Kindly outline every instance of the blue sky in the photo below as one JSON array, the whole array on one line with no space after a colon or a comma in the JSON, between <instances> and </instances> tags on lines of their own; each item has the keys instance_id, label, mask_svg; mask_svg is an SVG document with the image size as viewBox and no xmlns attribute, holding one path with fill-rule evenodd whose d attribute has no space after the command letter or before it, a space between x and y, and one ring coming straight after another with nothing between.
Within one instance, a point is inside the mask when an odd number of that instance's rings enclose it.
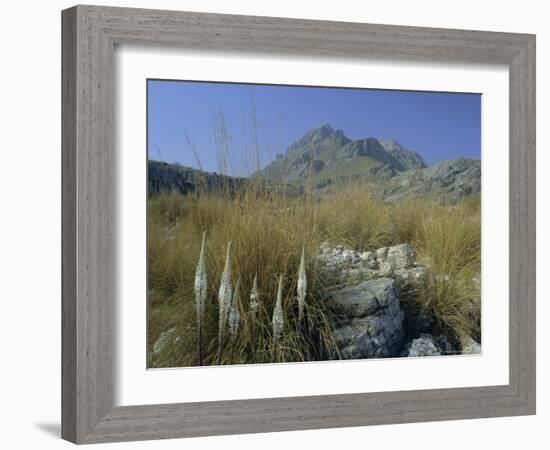
<instances>
[{"instance_id":1,"label":"blue sky","mask_svg":"<svg viewBox=\"0 0 550 450\"><path fill-rule=\"evenodd\" d=\"M244 175L256 167L256 156L253 124L255 120L262 167L274 159L277 153L284 153L287 147L311 129L323 123L329 123L336 129L341 128L350 139L359 139L368 137L393 138L402 145L421 154L429 165L441 160L465 156L480 159L481 137L481 95L468 94L311 87L277 86L158 80L148 80L148 158L198 167L198 162L187 140L186 135L193 141L202 169L209 171L220 171L215 129L216 117L223 116L230 139L229 151L232 168L226 169L229 174Z\"/></svg>"}]
</instances>

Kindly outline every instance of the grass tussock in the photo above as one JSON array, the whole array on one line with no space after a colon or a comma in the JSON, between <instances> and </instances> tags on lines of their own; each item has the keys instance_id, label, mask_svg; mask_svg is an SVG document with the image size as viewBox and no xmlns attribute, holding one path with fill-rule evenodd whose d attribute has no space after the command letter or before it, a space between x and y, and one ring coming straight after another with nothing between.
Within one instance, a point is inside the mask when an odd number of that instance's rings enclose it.
<instances>
[{"instance_id":1,"label":"grass tussock","mask_svg":"<svg viewBox=\"0 0 550 450\"><path fill-rule=\"evenodd\" d=\"M409 242L417 249L419 256L431 269L430 279L422 286L407 291L406 300L412 307L430 312L437 318L440 327L460 337L479 333L479 284L481 239L479 197L466 200L454 205L442 205L426 199L411 200L394 205L373 198L365 187L358 186L318 198L308 192L297 198L278 192L265 192L253 185L234 193L214 192L183 196L173 193L154 196L149 200L147 241L149 308L148 321L149 367L191 366L197 364L197 328L194 282L204 231L207 236L204 257L208 285L201 323L201 364L285 362L338 359L339 355L332 334L331 316L323 297L323 279L316 269L314 256L323 241L364 250ZM231 241L231 281L234 287L240 277L239 295L235 298L239 321L237 334L220 336L218 296L221 278L226 262L226 249ZM153 345L163 333L174 328L178 341L154 354ZM279 287L283 321L282 331L274 330L273 322ZM300 274L307 279L307 290L304 295L302 280L298 289Z\"/></svg>"},{"instance_id":2,"label":"grass tussock","mask_svg":"<svg viewBox=\"0 0 550 450\"><path fill-rule=\"evenodd\" d=\"M459 338L473 336L480 341L480 293L481 247L480 209L473 207L468 200L464 205L447 208L445 212L435 217L430 217L423 222L418 247L431 270L430 278L427 284L416 296L418 301L439 320L441 327L450 330Z\"/></svg>"}]
</instances>

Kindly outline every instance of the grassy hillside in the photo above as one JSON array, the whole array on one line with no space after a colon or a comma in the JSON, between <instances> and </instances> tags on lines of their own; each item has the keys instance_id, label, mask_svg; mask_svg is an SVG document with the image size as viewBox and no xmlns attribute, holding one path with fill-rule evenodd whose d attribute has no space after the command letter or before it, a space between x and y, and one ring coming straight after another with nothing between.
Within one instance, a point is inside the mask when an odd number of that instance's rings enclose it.
<instances>
[{"instance_id":1,"label":"grassy hillside","mask_svg":"<svg viewBox=\"0 0 550 450\"><path fill-rule=\"evenodd\" d=\"M242 326L234 345L223 345L221 364L338 359L339 355L332 334L331 318L324 299L324 281L316 266L314 257L323 241L363 250L409 242L418 250L420 258L432 269L429 282L418 288L402 293L409 306L432 313L437 318L440 327L458 336L470 336L479 333L480 306L471 299L479 299L479 285L472 281L479 276L481 236L479 195L451 204L439 204L429 200L415 199L392 205L373 198L365 187L357 186L319 198L308 192L299 197L291 197L275 190L267 191L251 184L232 194L220 191L197 194L162 193L152 197L148 204L148 231L147 242L149 307L148 322L149 367L191 366L197 364L196 351L197 332L194 296L194 280L203 230L207 234L206 257L208 289L203 331L204 365L216 364L218 343L218 290L225 260L227 243L231 241L233 250L232 281L234 286L238 276L242 278L240 304ZM302 246L305 250L308 285L306 323L299 323L297 319L296 289ZM282 274L284 281L282 300L285 323L280 345L273 348L271 318L277 295L278 278ZM178 337L177 344L168 346L153 356L153 344L168 330L174 330ZM255 275L257 276L261 306L257 315L250 312L249 297ZM373 163L365 158L365 166Z\"/></svg>"},{"instance_id":2,"label":"grassy hillside","mask_svg":"<svg viewBox=\"0 0 550 450\"><path fill-rule=\"evenodd\" d=\"M315 181L319 181L331 179L332 180L349 177L356 175L365 175L370 168L381 165L380 162L368 156L360 156L353 160L345 161L338 165L316 173L312 174L311 178Z\"/></svg>"}]
</instances>

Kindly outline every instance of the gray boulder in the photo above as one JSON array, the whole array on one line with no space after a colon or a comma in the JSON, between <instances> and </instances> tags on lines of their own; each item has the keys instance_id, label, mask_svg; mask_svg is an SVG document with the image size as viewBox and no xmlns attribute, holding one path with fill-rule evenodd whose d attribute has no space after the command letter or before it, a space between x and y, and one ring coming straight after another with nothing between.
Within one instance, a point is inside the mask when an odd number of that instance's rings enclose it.
<instances>
[{"instance_id":1,"label":"gray boulder","mask_svg":"<svg viewBox=\"0 0 550 450\"><path fill-rule=\"evenodd\" d=\"M438 356L442 354L441 349L438 344L431 335L427 334L422 334L421 336L413 340L405 346L400 356L411 357L434 356Z\"/></svg>"},{"instance_id":2,"label":"gray boulder","mask_svg":"<svg viewBox=\"0 0 550 450\"><path fill-rule=\"evenodd\" d=\"M337 327L332 331L343 359L350 359L397 356L403 344L403 313L400 308L400 304L394 280L386 278L380 278L375 280L366 281L356 286L338 289L331 292L330 299L338 320Z\"/></svg>"},{"instance_id":3,"label":"gray boulder","mask_svg":"<svg viewBox=\"0 0 550 450\"><path fill-rule=\"evenodd\" d=\"M338 245L332 248L328 243L323 243L320 248L317 260L323 270L326 272L328 281L333 284L353 284L376 277L376 270L378 266L376 262L376 255L372 252L358 252L350 249L346 249L342 246Z\"/></svg>"},{"instance_id":4,"label":"gray boulder","mask_svg":"<svg viewBox=\"0 0 550 450\"><path fill-rule=\"evenodd\" d=\"M407 243L397 245L389 248L385 260L390 262L398 269L405 268L409 268L413 266L415 259L415 253L411 245Z\"/></svg>"},{"instance_id":5,"label":"gray boulder","mask_svg":"<svg viewBox=\"0 0 550 450\"><path fill-rule=\"evenodd\" d=\"M391 247L379 249L377 252L377 259L379 267L379 276L391 276L397 270L409 269L414 265L415 253L411 245L407 243L402 244Z\"/></svg>"},{"instance_id":6,"label":"gray boulder","mask_svg":"<svg viewBox=\"0 0 550 450\"><path fill-rule=\"evenodd\" d=\"M355 286L343 288L332 292L331 295L332 300L336 313L345 317L363 317L374 314L380 307L378 300L371 292L371 288L372 282L367 281Z\"/></svg>"},{"instance_id":7,"label":"gray boulder","mask_svg":"<svg viewBox=\"0 0 550 450\"><path fill-rule=\"evenodd\" d=\"M377 261L384 261L387 256L389 249L389 247L383 247L376 250L376 257Z\"/></svg>"},{"instance_id":8,"label":"gray boulder","mask_svg":"<svg viewBox=\"0 0 550 450\"><path fill-rule=\"evenodd\" d=\"M329 283L355 285L364 281L381 277L388 277L395 278L398 283L419 283L428 279L428 269L415 263L416 253L410 244L405 243L390 247L383 247L373 251L360 252L350 249L345 249L341 244L334 247L325 242L320 247L317 261L321 268L325 270Z\"/></svg>"},{"instance_id":9,"label":"gray boulder","mask_svg":"<svg viewBox=\"0 0 550 450\"><path fill-rule=\"evenodd\" d=\"M365 264L371 269L376 270L374 269L378 269L378 264L376 254L376 252L368 251L361 253L359 255L360 260Z\"/></svg>"},{"instance_id":10,"label":"gray boulder","mask_svg":"<svg viewBox=\"0 0 550 450\"><path fill-rule=\"evenodd\" d=\"M471 338L466 338L462 344L462 353L471 355L476 354L481 354L481 345Z\"/></svg>"},{"instance_id":11,"label":"gray boulder","mask_svg":"<svg viewBox=\"0 0 550 450\"><path fill-rule=\"evenodd\" d=\"M429 272L426 266L416 266L409 269L402 268L393 271L393 276L399 283L404 284L422 285L422 284L427 282L429 278Z\"/></svg>"}]
</instances>

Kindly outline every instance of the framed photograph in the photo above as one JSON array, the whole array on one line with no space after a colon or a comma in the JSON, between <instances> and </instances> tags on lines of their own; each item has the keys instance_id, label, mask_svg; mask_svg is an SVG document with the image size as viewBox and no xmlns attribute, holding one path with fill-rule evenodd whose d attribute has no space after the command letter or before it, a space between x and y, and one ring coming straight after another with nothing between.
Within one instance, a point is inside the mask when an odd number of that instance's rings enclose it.
<instances>
[{"instance_id":1,"label":"framed photograph","mask_svg":"<svg viewBox=\"0 0 550 450\"><path fill-rule=\"evenodd\" d=\"M169 438L535 414L535 39L534 35L87 6L76 6L62 12L63 160L62 436L69 441L83 443Z\"/></svg>"}]
</instances>

